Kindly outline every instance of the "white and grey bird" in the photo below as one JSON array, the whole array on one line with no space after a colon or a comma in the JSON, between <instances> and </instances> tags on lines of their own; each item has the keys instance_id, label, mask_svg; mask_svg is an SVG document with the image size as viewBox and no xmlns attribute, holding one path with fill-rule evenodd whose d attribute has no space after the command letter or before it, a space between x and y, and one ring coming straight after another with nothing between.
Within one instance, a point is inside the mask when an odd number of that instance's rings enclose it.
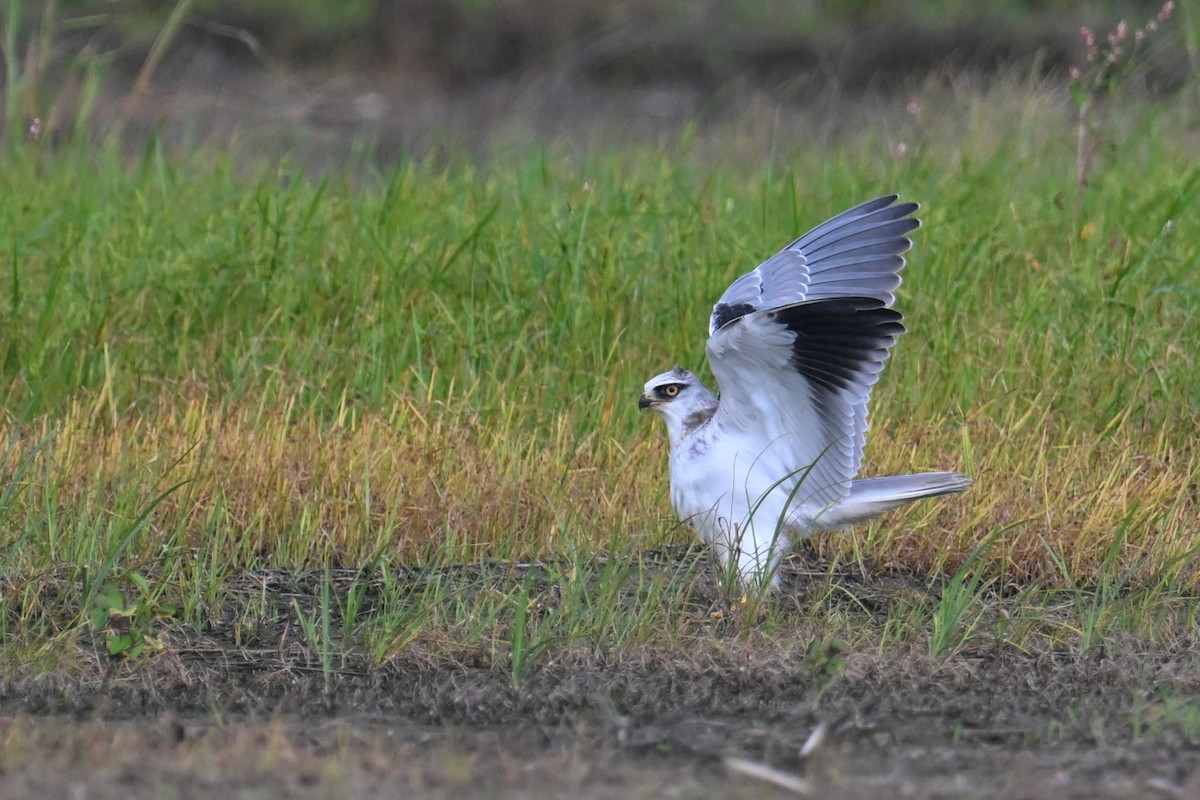
<instances>
[{"instance_id":1,"label":"white and grey bird","mask_svg":"<svg viewBox=\"0 0 1200 800\"><path fill-rule=\"evenodd\" d=\"M858 205L819 225L731 284L712 309L706 353L721 393L714 395L692 373L678 366L647 381L638 407L655 409L664 418L669 436L671 501L681 520L714 546L719 560L735 569L745 586L777 586L779 559L793 541L823 529L834 529L863 522L911 501L965 491L970 481L954 471L859 479L866 440L870 394L903 327L901 314L891 308L911 241L905 234L921 225L913 215L918 206L889 195Z\"/></svg>"}]
</instances>

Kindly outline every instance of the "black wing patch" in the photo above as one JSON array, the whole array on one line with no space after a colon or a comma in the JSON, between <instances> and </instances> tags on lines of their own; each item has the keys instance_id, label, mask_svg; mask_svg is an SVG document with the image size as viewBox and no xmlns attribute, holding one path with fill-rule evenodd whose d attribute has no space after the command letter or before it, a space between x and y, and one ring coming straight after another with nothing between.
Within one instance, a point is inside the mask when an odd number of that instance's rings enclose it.
<instances>
[{"instance_id":1,"label":"black wing patch","mask_svg":"<svg viewBox=\"0 0 1200 800\"><path fill-rule=\"evenodd\" d=\"M714 308L712 314L712 330L716 331L728 324L756 310L754 304L744 303L734 304L718 303Z\"/></svg>"},{"instance_id":2,"label":"black wing patch","mask_svg":"<svg viewBox=\"0 0 1200 800\"><path fill-rule=\"evenodd\" d=\"M793 367L817 386L834 393L854 387L870 386L882 370L890 349L905 330L901 314L875 299L850 297L800 303L774 310L770 315L796 334L790 363Z\"/></svg>"}]
</instances>

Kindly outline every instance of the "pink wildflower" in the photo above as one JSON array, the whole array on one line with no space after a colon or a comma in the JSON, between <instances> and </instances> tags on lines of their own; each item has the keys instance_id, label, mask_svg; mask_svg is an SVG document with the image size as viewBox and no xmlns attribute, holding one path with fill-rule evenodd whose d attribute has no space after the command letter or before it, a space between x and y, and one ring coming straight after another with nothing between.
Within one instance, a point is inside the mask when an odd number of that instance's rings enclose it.
<instances>
[{"instance_id":1,"label":"pink wildflower","mask_svg":"<svg viewBox=\"0 0 1200 800\"><path fill-rule=\"evenodd\" d=\"M1097 51L1095 37L1090 28L1085 26L1080 29L1080 34L1086 49L1088 61L1093 61Z\"/></svg>"},{"instance_id":2,"label":"pink wildflower","mask_svg":"<svg viewBox=\"0 0 1200 800\"><path fill-rule=\"evenodd\" d=\"M1171 15L1175 6L1174 0L1167 0L1162 7L1157 16L1157 21L1161 23L1166 21Z\"/></svg>"},{"instance_id":3,"label":"pink wildflower","mask_svg":"<svg viewBox=\"0 0 1200 800\"><path fill-rule=\"evenodd\" d=\"M1123 19L1114 30L1107 35L1107 41L1110 47L1114 47L1127 36L1127 27L1126 23Z\"/></svg>"}]
</instances>

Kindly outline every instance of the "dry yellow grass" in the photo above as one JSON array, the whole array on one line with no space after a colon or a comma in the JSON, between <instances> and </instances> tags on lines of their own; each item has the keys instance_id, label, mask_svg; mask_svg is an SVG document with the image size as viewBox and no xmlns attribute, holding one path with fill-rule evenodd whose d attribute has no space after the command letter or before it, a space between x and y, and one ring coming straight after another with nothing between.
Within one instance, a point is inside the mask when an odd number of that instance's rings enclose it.
<instances>
[{"instance_id":1,"label":"dry yellow grass","mask_svg":"<svg viewBox=\"0 0 1200 800\"><path fill-rule=\"evenodd\" d=\"M402 398L381 415L347 410L331 420L283 401L242 402L228 406L204 394L179 400L164 396L148 411L110 420L94 415L94 401L79 399L60 417L0 432L15 445L10 460L30 458L33 478L18 498L27 516L47 502L47 475L62 509L104 506L106 494L131 492L148 500L167 487L188 480L157 507L143 551L151 553L177 529L190 547L226 546L276 565L312 565L328 557L339 563L358 563L378 552L408 562L441 556L472 560L494 557L529 557L554 552L587 534L601 548L636 531L657 528L659 481L650 437L626 443L600 433L576 439L566 412L537 435L509 426L514 409L500 408L493 417L483 417L456 399ZM54 445L34 452L48 434Z\"/></svg>"},{"instance_id":2,"label":"dry yellow grass","mask_svg":"<svg viewBox=\"0 0 1200 800\"><path fill-rule=\"evenodd\" d=\"M346 406L330 419L289 401L263 398L230 404L195 388L166 392L144 410L116 417L96 413L97 398L80 397L59 417L0 431L11 444L10 463L31 459L16 518L34 519L51 500L63 513L84 508L130 514L167 487L188 480L160 503L136 552L150 560L169 541L195 549L224 548L235 564L312 567L324 561L357 565L377 554L398 562L524 558L577 551L581 545L605 551L629 545L647 547L688 540L691 534L673 521L667 497L665 439L656 420L645 419L632 437L610 420L582 438L571 409L564 409L549 426L531 433L525 409L505 406L483 415L460 398L402 397L383 413L365 413ZM1195 583L1195 561L1182 558L1193 549L1200 506L1196 441L1167 429L1145 430L1120 419L1103 436L1083 433L1031 405L1014 404L1001 414L977 412L961 422L876 420L868 453L868 474L889 474L924 468L963 469L977 480L969 494L916 505L856 531L818 535L815 544L827 557L862 557L924 571L952 569L989 533L1008 527L988 556L989 571L1021 581L1044 577L1054 584L1058 570L1046 545L1067 556L1074 581L1089 581L1119 531L1123 536L1120 566L1143 562L1143 575L1185 569L1184 584Z\"/></svg>"}]
</instances>

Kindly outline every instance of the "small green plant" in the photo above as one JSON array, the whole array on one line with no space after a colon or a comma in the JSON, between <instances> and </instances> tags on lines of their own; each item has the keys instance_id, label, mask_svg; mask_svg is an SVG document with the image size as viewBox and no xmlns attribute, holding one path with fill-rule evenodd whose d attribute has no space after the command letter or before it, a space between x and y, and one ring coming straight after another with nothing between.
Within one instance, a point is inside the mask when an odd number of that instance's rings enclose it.
<instances>
[{"instance_id":1,"label":"small green plant","mask_svg":"<svg viewBox=\"0 0 1200 800\"><path fill-rule=\"evenodd\" d=\"M1182 563L1194 558L1195 550L1187 551L1165 559L1151 549L1131 559L1127 557L1130 529L1137 512L1136 505L1121 525L1116 529L1099 565L1088 583L1081 581L1066 554L1043 540L1043 545L1059 573L1067 594L1071 597L1075 617L1070 628L1078 637L1078 646L1085 651L1102 644L1109 629L1129 626L1138 606L1164 607L1169 601L1168 592L1173 581L1171 577Z\"/></svg>"},{"instance_id":2,"label":"small green plant","mask_svg":"<svg viewBox=\"0 0 1200 800\"><path fill-rule=\"evenodd\" d=\"M332 701L332 688L334 645L331 630L332 626L333 604L330 567L326 565L322 570L320 583L318 608L309 613L304 612L297 600L293 599L292 604L298 622L304 634L307 644L319 654L327 704Z\"/></svg>"},{"instance_id":3,"label":"small green plant","mask_svg":"<svg viewBox=\"0 0 1200 800\"><path fill-rule=\"evenodd\" d=\"M527 677L538 655L559 638L552 636L539 636L540 626L532 625L531 612L536 613L541 602L535 591L535 576L532 570L527 575L515 600L515 609L510 642L510 678L513 686L518 687Z\"/></svg>"},{"instance_id":4,"label":"small green plant","mask_svg":"<svg viewBox=\"0 0 1200 800\"><path fill-rule=\"evenodd\" d=\"M177 615L179 607L163 600L164 587L154 587L144 575L135 572L127 576L133 591L123 592L116 582L108 581L94 597L90 614L90 622L93 628L104 636L108 653L113 656L130 659L162 651L165 646L160 635L155 635L156 628Z\"/></svg>"},{"instance_id":5,"label":"small green plant","mask_svg":"<svg viewBox=\"0 0 1200 800\"><path fill-rule=\"evenodd\" d=\"M845 656L847 649L846 643L836 638L827 639L819 637L810 642L803 662L815 681L817 702L833 686L843 673L846 665Z\"/></svg>"},{"instance_id":6,"label":"small green plant","mask_svg":"<svg viewBox=\"0 0 1200 800\"><path fill-rule=\"evenodd\" d=\"M930 654L936 658L953 653L975 635L977 625L983 614L983 596L994 582L994 578L984 578L985 559L999 537L1023 523L1018 523L994 531L975 547L942 589L941 597L933 615L930 642ZM968 615L974 610L973 616Z\"/></svg>"},{"instance_id":7,"label":"small green plant","mask_svg":"<svg viewBox=\"0 0 1200 800\"><path fill-rule=\"evenodd\" d=\"M335 598L342 621L342 629L341 633L343 640L350 640L354 635L369 598L377 582L387 580L386 566L383 560L383 549L379 548L366 562L366 566L362 567L346 592L344 598Z\"/></svg>"}]
</instances>

